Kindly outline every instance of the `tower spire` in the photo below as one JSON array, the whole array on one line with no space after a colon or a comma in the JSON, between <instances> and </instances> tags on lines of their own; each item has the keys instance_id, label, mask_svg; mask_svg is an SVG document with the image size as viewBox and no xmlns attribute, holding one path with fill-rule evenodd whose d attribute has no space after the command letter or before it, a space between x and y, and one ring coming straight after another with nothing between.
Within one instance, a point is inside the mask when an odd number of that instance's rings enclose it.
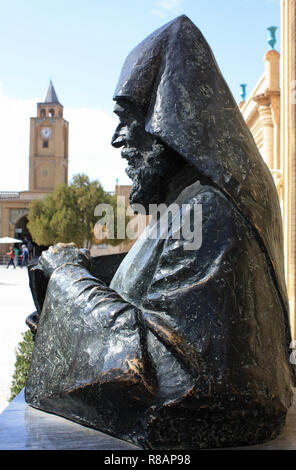
<instances>
[{"instance_id":1,"label":"tower spire","mask_svg":"<svg viewBox=\"0 0 296 470\"><path fill-rule=\"evenodd\" d=\"M45 103L56 103L61 104L58 99L55 89L53 85L52 80L50 80L50 83L47 92L44 102Z\"/></svg>"}]
</instances>

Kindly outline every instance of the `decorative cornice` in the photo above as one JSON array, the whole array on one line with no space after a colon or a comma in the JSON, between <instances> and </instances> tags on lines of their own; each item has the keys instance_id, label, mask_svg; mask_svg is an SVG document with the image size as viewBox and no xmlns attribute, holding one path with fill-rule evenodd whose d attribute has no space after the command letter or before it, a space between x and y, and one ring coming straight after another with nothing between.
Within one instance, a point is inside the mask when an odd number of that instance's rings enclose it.
<instances>
[{"instance_id":1,"label":"decorative cornice","mask_svg":"<svg viewBox=\"0 0 296 470\"><path fill-rule=\"evenodd\" d=\"M258 105L259 106L269 106L270 104L270 96L264 92L265 93L259 94L254 96L253 99Z\"/></svg>"}]
</instances>

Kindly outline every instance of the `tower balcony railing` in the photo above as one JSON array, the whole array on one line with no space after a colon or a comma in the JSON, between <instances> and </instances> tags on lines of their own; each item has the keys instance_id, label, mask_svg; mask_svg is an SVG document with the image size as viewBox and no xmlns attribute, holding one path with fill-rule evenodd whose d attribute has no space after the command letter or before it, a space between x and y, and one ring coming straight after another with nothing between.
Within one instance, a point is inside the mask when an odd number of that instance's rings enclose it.
<instances>
[{"instance_id":1,"label":"tower balcony railing","mask_svg":"<svg viewBox=\"0 0 296 470\"><path fill-rule=\"evenodd\" d=\"M0 191L0 199L18 199L20 198L20 194L19 192L7 191Z\"/></svg>"}]
</instances>

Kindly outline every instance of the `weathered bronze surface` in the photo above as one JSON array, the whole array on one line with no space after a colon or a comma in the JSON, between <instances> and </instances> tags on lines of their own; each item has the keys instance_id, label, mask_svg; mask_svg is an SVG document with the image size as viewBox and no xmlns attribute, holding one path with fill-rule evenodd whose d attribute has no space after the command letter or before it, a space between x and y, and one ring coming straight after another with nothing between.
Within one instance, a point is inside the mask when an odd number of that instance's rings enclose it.
<instances>
[{"instance_id":1,"label":"weathered bronze surface","mask_svg":"<svg viewBox=\"0 0 296 470\"><path fill-rule=\"evenodd\" d=\"M188 204L193 214L196 203L202 205L202 245L194 250L188 249L189 239L174 239L172 219L166 237L161 236L158 219L147 229L159 234L153 239L143 235L125 257L91 259L73 245L58 245L43 253L38 264L30 270L30 283L38 314L29 323L34 332L34 319L39 319L33 355L26 386L26 400L33 406L136 443L145 448L182 449L243 445L262 442L276 437L283 427L287 410L291 404L296 372L289 360L291 338L288 303L284 274L281 212L273 179L260 154L202 34L186 16L181 16L154 32L132 51L124 64L114 97L120 122L112 140L114 147L123 147L122 156L128 160L128 173L133 180L131 203L177 203L181 214L183 204Z\"/></svg>"}]
</instances>

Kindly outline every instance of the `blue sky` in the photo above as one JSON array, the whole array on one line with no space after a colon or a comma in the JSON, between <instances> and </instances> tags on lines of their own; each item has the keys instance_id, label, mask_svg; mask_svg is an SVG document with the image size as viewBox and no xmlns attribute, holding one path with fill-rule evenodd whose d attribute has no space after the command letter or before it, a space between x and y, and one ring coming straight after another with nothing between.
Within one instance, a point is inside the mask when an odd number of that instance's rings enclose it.
<instances>
[{"instance_id":1,"label":"blue sky","mask_svg":"<svg viewBox=\"0 0 296 470\"><path fill-rule=\"evenodd\" d=\"M70 176L78 171L87 173L92 179L98 178L107 190L112 190L117 177L121 184L128 184L129 180L124 172L124 163L120 161L120 152L111 148L110 141L116 121L113 111L112 95L123 63L130 50L154 30L180 14L186 14L200 29L211 46L221 70L235 97L239 101L240 83L248 83L247 91L250 92L263 72L263 57L268 47L266 27L280 25L280 0L125 0L48 0L0 0L0 103L1 107L0 128L0 144L1 164L7 165L6 170L0 176L0 190L27 190L29 141L29 117L35 115L37 102L44 98L50 78L65 109L64 114L70 123ZM18 169L13 177L9 177L11 165ZM276 49L280 49L280 34L278 30Z\"/></svg>"}]
</instances>

